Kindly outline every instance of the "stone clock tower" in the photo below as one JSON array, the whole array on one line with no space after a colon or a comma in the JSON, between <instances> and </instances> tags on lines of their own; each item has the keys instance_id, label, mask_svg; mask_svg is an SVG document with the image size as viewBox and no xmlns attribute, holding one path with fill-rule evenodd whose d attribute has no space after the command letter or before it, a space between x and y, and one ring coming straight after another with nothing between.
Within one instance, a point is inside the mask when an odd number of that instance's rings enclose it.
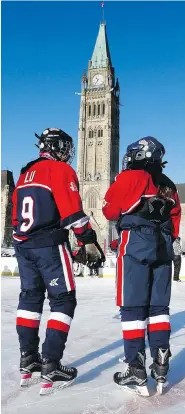
<instances>
[{"instance_id":1,"label":"stone clock tower","mask_svg":"<svg viewBox=\"0 0 185 414\"><path fill-rule=\"evenodd\" d=\"M96 230L99 241L102 247L107 247L110 241L113 237L113 224L107 221L102 214L102 205L105 194L110 185L119 171L119 87L118 78L115 82L115 74L112 66L111 59L106 32L106 24L101 22L98 34L92 57L88 65L88 73L84 72L82 79L82 85L78 135L78 147L77 170L80 186L80 191L83 203L84 209L87 215L91 216L91 221L92 227Z\"/></svg>"}]
</instances>

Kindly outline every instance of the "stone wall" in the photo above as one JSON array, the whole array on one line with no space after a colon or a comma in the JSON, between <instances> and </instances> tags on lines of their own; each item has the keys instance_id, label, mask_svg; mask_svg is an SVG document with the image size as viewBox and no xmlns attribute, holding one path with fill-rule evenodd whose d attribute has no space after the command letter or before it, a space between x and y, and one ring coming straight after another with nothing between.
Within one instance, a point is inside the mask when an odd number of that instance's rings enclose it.
<instances>
[{"instance_id":1,"label":"stone wall","mask_svg":"<svg viewBox=\"0 0 185 414\"><path fill-rule=\"evenodd\" d=\"M180 230L180 234L182 246L183 252L185 252L185 203L183 203L182 205L181 203L182 212L181 219Z\"/></svg>"}]
</instances>

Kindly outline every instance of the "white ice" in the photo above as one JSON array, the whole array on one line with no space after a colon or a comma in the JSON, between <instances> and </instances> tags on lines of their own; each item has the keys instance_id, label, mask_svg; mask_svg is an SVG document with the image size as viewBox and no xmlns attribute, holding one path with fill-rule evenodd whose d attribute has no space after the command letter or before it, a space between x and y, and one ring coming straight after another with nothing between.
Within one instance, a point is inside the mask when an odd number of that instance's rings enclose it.
<instances>
[{"instance_id":1,"label":"white ice","mask_svg":"<svg viewBox=\"0 0 185 414\"><path fill-rule=\"evenodd\" d=\"M68 388L60 390L49 396L39 396L40 385L38 383L26 389L21 389L19 385L20 376L19 371L19 349L15 326L15 321L20 282L19 278L13 278L3 277L2 282L2 414L12 414L16 413L23 414L78 414L147 414L151 413L164 414L180 414L185 413L185 283L173 283L171 306L171 320L172 326L171 347L172 355L169 376L169 384L164 395L159 396L155 393L153 380L149 379L149 386L152 396L146 399L121 390L113 383L113 373L121 370L123 365L117 360L123 355L123 342L121 336L121 328L118 309L115 305L115 281L111 279L76 279L78 303L73 323L69 334L68 341L62 363L74 365L78 368L78 377L75 383ZM49 311L48 301L46 301L40 332L41 342L43 341L47 319ZM151 362L147 343L147 368Z\"/></svg>"}]
</instances>

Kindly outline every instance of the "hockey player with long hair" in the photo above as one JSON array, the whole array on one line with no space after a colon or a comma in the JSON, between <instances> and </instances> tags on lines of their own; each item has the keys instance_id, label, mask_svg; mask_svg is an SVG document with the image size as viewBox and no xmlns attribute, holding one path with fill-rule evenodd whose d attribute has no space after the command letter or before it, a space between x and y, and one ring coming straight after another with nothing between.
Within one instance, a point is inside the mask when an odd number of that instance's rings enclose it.
<instances>
[{"instance_id":1,"label":"hockey player with long hair","mask_svg":"<svg viewBox=\"0 0 185 414\"><path fill-rule=\"evenodd\" d=\"M180 203L175 185L167 176L162 173L165 150L162 144L152 137L146 137L135 142L127 147L127 151L123 159L122 171L107 191L103 206L103 214L109 220L117 220L117 229L119 237L117 256L117 304L120 308L125 354L125 368L123 372L116 372L114 376L114 382L122 388L132 388L137 393L148 396L147 381L147 375L145 365L145 330L147 327L150 350L153 361L151 367L151 375L157 383L157 392L162 393L163 385L166 381L169 367L169 359L171 355L169 342L170 334L169 306L171 291L173 248L173 241L178 237L181 212Z\"/></svg>"},{"instance_id":2,"label":"hockey player with long hair","mask_svg":"<svg viewBox=\"0 0 185 414\"><path fill-rule=\"evenodd\" d=\"M62 366L61 361L71 323L73 318L76 305L75 285L70 247L68 237L69 230L72 229L80 245L96 242L96 234L89 223L89 219L83 211L79 190L78 180L75 172L70 165L74 154L74 147L72 138L61 129L53 128L48 128L39 136L35 134L39 141L37 145L40 151L39 157L22 168L13 196L13 206L14 246L20 274L21 288L17 313L17 329L20 345L21 357L20 361L21 385L26 385L34 372L41 372L43 383L40 391L41 395L50 392L55 383L66 386L75 380L77 373L77 368ZM42 359L39 353L39 339L38 332L46 290L49 298L51 312L47 324L46 337L42 347Z\"/></svg>"}]
</instances>

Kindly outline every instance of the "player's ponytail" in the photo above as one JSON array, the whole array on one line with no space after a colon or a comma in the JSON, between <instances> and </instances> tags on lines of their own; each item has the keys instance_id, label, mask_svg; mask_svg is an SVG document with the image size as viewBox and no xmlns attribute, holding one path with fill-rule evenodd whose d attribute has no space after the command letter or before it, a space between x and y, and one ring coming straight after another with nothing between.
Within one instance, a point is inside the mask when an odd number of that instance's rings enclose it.
<instances>
[{"instance_id":1,"label":"player's ponytail","mask_svg":"<svg viewBox=\"0 0 185 414\"><path fill-rule=\"evenodd\" d=\"M173 189L167 186L159 186L157 196L162 199L169 200L169 199L174 200L174 193Z\"/></svg>"}]
</instances>

